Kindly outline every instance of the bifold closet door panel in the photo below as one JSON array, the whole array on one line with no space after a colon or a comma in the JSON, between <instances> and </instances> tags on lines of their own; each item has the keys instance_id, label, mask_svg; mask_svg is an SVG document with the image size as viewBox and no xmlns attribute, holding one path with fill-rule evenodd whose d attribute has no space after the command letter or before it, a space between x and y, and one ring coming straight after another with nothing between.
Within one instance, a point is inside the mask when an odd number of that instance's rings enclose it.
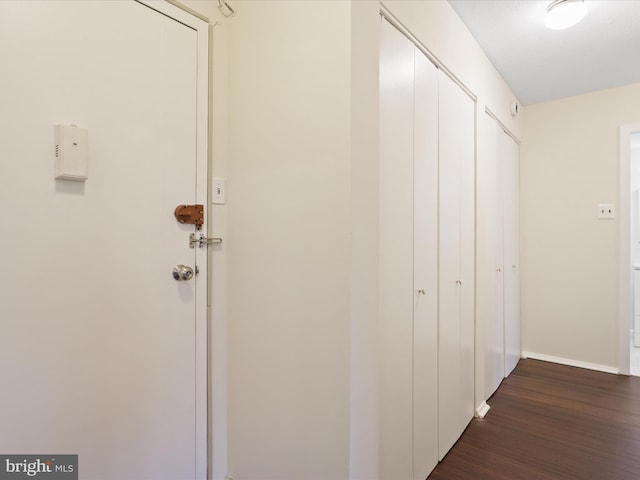
<instances>
[{"instance_id":1,"label":"bifold closet door panel","mask_svg":"<svg viewBox=\"0 0 640 480\"><path fill-rule=\"evenodd\" d=\"M436 465L438 460L437 427L437 374L438 352L437 338L438 266L438 219L437 215L438 195L438 69L416 48L415 53L414 165L414 246L413 251L414 273L414 337L413 341L414 361L414 415L414 480L424 480Z\"/></svg>"},{"instance_id":2,"label":"bifold closet door panel","mask_svg":"<svg viewBox=\"0 0 640 480\"><path fill-rule=\"evenodd\" d=\"M380 51L380 141L379 188L379 312L380 338L380 466L379 479L384 480L403 480L413 478L413 311L414 307L413 282L413 247L414 115L414 45L386 21L382 19Z\"/></svg>"},{"instance_id":3,"label":"bifold closet door panel","mask_svg":"<svg viewBox=\"0 0 640 480\"><path fill-rule=\"evenodd\" d=\"M492 146L493 168L495 183L495 219L493 233L494 244L492 253L494 257L495 281L494 291L495 295L495 304L493 320L489 327L492 333L489 337L491 341L489 346L490 355L485 364L485 370L490 380L490 384L485 387L485 394L489 396L496 391L505 376L504 345L504 280L505 276L504 257L504 203L503 182L504 170L500 163L502 142L500 136L505 134L495 120L489 119L493 133L491 137L494 142Z\"/></svg>"},{"instance_id":4,"label":"bifold closet door panel","mask_svg":"<svg viewBox=\"0 0 640 480\"><path fill-rule=\"evenodd\" d=\"M505 377L509 375L517 365L521 355L520 308L520 266L519 243L519 146L507 133L501 132L502 154L502 162L504 173L504 180L503 184L504 196L504 305L505 331Z\"/></svg>"},{"instance_id":5,"label":"bifold closet door panel","mask_svg":"<svg viewBox=\"0 0 640 480\"><path fill-rule=\"evenodd\" d=\"M440 73L439 78L439 365L438 385L439 405L439 459L443 458L462 433L473 416L474 392L474 185L475 150L474 139L475 110L473 100L444 74Z\"/></svg>"}]
</instances>

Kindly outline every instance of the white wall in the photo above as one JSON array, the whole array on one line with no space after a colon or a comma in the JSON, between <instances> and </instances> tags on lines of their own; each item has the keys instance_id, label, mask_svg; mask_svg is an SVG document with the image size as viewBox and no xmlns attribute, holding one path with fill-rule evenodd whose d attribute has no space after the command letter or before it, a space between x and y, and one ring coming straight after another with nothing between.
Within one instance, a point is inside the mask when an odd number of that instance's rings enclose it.
<instances>
[{"instance_id":1,"label":"white wall","mask_svg":"<svg viewBox=\"0 0 640 480\"><path fill-rule=\"evenodd\" d=\"M378 478L379 429L378 336L378 213L379 191L378 187L379 123L379 37L380 22L378 1L360 0L351 2L351 322L350 355L350 421L349 476L350 480L368 480Z\"/></svg>"},{"instance_id":2,"label":"white wall","mask_svg":"<svg viewBox=\"0 0 640 480\"><path fill-rule=\"evenodd\" d=\"M349 477L349 384L351 296L350 125L351 60L350 51L350 4L346 2L245 1L232 3L238 14L229 21L229 104L230 138L227 251L228 255L228 473L236 479L337 479Z\"/></svg>"},{"instance_id":3,"label":"white wall","mask_svg":"<svg viewBox=\"0 0 640 480\"><path fill-rule=\"evenodd\" d=\"M598 220L596 209L599 203L618 203L619 126L625 124L637 123L640 119L640 84L627 86L524 107L526 138L523 145L521 174L522 304L523 350L618 369L618 220Z\"/></svg>"},{"instance_id":4,"label":"white wall","mask_svg":"<svg viewBox=\"0 0 640 480\"><path fill-rule=\"evenodd\" d=\"M352 127L351 132L351 161L353 170L359 172L358 179L351 182L352 221L351 242L351 301L350 398L333 393L339 402L350 400L349 430L350 478L372 479L377 477L377 374L376 365L377 330L374 321L377 302L376 240L377 226L377 168L371 168L371 159L377 158L378 144L370 139L377 137L378 57L376 44L371 42L379 28L378 2L351 2L351 40L352 44L351 81ZM226 271L227 261L227 206L211 206L211 236L222 236L225 242L212 251L211 346L211 451L211 478L222 479L227 472L227 289ZM182 4L210 19L212 39L211 101L212 117L212 176L229 177L229 141L228 137L229 87L228 69L229 51L228 40L229 22L234 22L238 16L227 19L220 14L216 2L208 0L182 0ZM288 467L295 468L294 453L274 460L262 470L264 474ZM313 454L314 444L305 445L307 434L295 448ZM304 116L312 117L318 114L311 105L304 109ZM298 72L297 77L317 76L318 71ZM250 106L258 111L265 107L258 99ZM270 437L276 437L280 424L274 424ZM245 455L242 438L236 456ZM300 281L304 275L294 274L289 281ZM274 212L286 210L288 203L282 203ZM289 10L286 21L296 20ZM316 86L324 80L320 76L314 80ZM334 186L328 185L326 193L331 194ZM246 34L248 42L258 38ZM276 6L275 15L285 12ZM259 80L255 75L244 81ZM299 133L295 126L291 126L291 132ZM296 423L292 417L284 423ZM330 302L329 297L323 297L322 302ZM286 75L283 68L277 75ZM231 189L234 182L233 176L230 180ZM243 5L240 11L251 6ZM306 130L306 136L314 134ZM279 45L281 51L287 50Z\"/></svg>"}]
</instances>

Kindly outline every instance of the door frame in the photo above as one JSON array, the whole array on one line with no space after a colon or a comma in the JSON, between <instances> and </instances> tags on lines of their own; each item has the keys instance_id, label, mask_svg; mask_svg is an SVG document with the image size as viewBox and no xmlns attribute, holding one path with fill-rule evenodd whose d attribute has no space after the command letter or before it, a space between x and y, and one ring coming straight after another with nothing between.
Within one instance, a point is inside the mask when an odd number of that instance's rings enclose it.
<instances>
[{"instance_id":1,"label":"door frame","mask_svg":"<svg viewBox=\"0 0 640 480\"><path fill-rule=\"evenodd\" d=\"M208 21L178 4L148 0L134 0L137 2L194 30L197 35L196 111L196 158L195 203L205 205L204 225L199 233L208 236L208 213L209 125L209 26ZM195 468L195 478L199 480L208 478L208 318L208 250L206 246L202 248L195 247L196 266L200 269L195 282L195 295L196 309L194 346L195 350L195 450L194 454Z\"/></svg>"},{"instance_id":2,"label":"door frame","mask_svg":"<svg viewBox=\"0 0 640 480\"><path fill-rule=\"evenodd\" d=\"M619 374L630 375L630 343L631 339L630 324L633 315L631 300L632 291L631 248L631 233L630 204L631 200L630 183L630 159L631 151L630 147L631 133L640 132L640 123L620 125L619 134L619 240L619 347Z\"/></svg>"}]
</instances>

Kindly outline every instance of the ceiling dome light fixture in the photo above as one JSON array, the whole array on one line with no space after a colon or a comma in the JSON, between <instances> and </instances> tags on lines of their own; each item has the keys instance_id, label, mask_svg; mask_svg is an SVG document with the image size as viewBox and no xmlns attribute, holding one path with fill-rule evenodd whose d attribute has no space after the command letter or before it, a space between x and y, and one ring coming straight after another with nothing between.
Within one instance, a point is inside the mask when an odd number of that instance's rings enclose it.
<instances>
[{"instance_id":1,"label":"ceiling dome light fixture","mask_svg":"<svg viewBox=\"0 0 640 480\"><path fill-rule=\"evenodd\" d=\"M548 28L556 30L566 29L578 23L585 17L587 10L584 0L554 0L547 9L547 13L544 22Z\"/></svg>"}]
</instances>

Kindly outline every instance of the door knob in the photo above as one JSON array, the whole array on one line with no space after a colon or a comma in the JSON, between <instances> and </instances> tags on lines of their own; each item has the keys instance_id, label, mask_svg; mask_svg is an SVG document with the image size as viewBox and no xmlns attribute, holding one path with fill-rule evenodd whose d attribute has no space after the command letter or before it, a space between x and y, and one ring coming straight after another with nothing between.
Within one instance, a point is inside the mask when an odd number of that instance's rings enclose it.
<instances>
[{"instance_id":1,"label":"door knob","mask_svg":"<svg viewBox=\"0 0 640 480\"><path fill-rule=\"evenodd\" d=\"M418 289L417 292L419 294L425 295L426 294L425 289Z\"/></svg>"},{"instance_id":2,"label":"door knob","mask_svg":"<svg viewBox=\"0 0 640 480\"><path fill-rule=\"evenodd\" d=\"M177 281L186 281L190 280L193 276L194 272L192 268L181 264L174 266L172 273L173 277Z\"/></svg>"}]
</instances>

